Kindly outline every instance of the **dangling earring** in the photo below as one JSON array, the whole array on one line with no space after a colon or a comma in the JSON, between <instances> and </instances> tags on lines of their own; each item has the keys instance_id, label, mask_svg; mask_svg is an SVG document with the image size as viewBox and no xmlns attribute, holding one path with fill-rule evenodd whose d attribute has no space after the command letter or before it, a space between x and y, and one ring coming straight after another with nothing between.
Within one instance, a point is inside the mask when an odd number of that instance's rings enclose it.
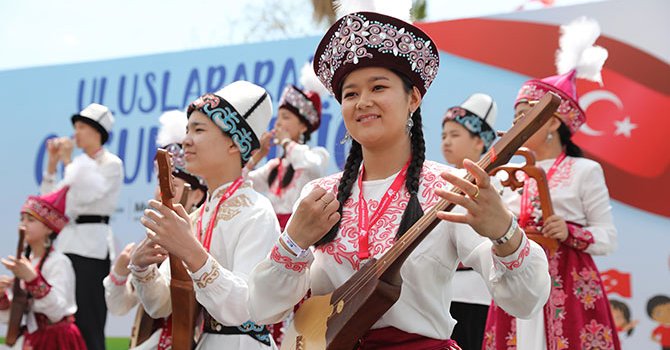
<instances>
[{"instance_id":1,"label":"dangling earring","mask_svg":"<svg viewBox=\"0 0 670 350\"><path fill-rule=\"evenodd\" d=\"M412 120L413 113L411 112L409 112L409 116L406 125L406 133L411 137L412 134L411 131L414 125L413 118Z\"/></svg>"},{"instance_id":2,"label":"dangling earring","mask_svg":"<svg viewBox=\"0 0 670 350\"><path fill-rule=\"evenodd\" d=\"M347 130L343 138L341 139L340 144L345 144L351 140L351 136Z\"/></svg>"},{"instance_id":3,"label":"dangling earring","mask_svg":"<svg viewBox=\"0 0 670 350\"><path fill-rule=\"evenodd\" d=\"M300 144L304 144L305 142L305 138L304 133L301 133L299 136L299 140Z\"/></svg>"},{"instance_id":4,"label":"dangling earring","mask_svg":"<svg viewBox=\"0 0 670 350\"><path fill-rule=\"evenodd\" d=\"M547 143L551 142L553 139L553 135L552 133L548 133L545 141Z\"/></svg>"}]
</instances>

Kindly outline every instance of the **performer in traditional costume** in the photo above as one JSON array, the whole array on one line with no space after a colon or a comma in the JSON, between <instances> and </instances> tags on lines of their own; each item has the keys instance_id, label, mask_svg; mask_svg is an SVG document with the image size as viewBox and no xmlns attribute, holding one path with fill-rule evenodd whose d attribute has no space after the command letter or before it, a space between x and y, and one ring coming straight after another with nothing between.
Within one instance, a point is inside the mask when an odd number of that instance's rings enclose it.
<instances>
[{"instance_id":1,"label":"performer in traditional costume","mask_svg":"<svg viewBox=\"0 0 670 350\"><path fill-rule=\"evenodd\" d=\"M319 94L315 91L301 89L293 85L288 85L284 90L280 100L277 118L272 131L263 133L260 140L261 144L259 151L255 153L247 167L252 169L255 164L267 155L272 144L276 142L282 149L282 155L272 159L256 170L250 171L248 175L257 191L270 199L279 221L281 229L283 230L303 187L310 181L326 175L329 158L328 151L322 147L311 147L306 144L310 139L312 133L318 129L321 119L321 100Z\"/></svg>"},{"instance_id":2,"label":"performer in traditional costume","mask_svg":"<svg viewBox=\"0 0 670 350\"><path fill-rule=\"evenodd\" d=\"M546 257L540 247L526 238L490 183L488 175L474 163L466 161L464 165L477 179L477 186L452 174L448 167L426 160L420 106L423 97L437 74L439 59L437 48L422 30L400 19L374 12L353 12L343 5L344 15L328 31L316 50L314 66L317 75L341 104L344 122L352 141L351 149L343 172L313 181L306 187L286 229L267 258L253 270L250 286L250 305L253 319L261 323L278 321L293 310L293 306L311 287L312 295L325 295L346 282L367 259L380 257L392 247L398 238L442 197L464 207L453 213L440 212L439 218L461 223L441 222L410 254L401 269L403 284L400 298L359 342L361 349L455 349L459 347L450 338L455 322L448 313L453 293L452 278L460 260L481 274L494 298L510 312L521 317L532 315L547 299L549 288ZM468 196L447 192L450 181L462 189ZM409 1L407 7L395 16L409 16ZM396 1L379 4L395 5Z\"/></svg>"},{"instance_id":3,"label":"performer in traditional costume","mask_svg":"<svg viewBox=\"0 0 670 350\"><path fill-rule=\"evenodd\" d=\"M563 28L557 60L558 75L539 80L530 80L521 87L515 104L516 120L524 117L524 113L542 96L549 91L560 95L562 102L555 116L524 144L535 153L538 165L545 170L554 213L543 223L536 181L528 180L521 191L504 191L503 198L509 208L518 215L520 227L537 227L545 237L556 239L560 242L557 252L547 250L552 287L549 299L542 310L528 320L517 319L507 314L494 303L489 310L484 345L484 349L620 349L619 341L604 288L592 255L607 255L616 248L617 232L613 224L609 196L602 169L598 163L582 157L582 152L570 139L586 121L586 115L579 105L576 90L576 77L601 82L600 72L607 55L607 50L593 45L600 32L597 22L582 17Z\"/></svg>"},{"instance_id":4,"label":"performer in traditional costume","mask_svg":"<svg viewBox=\"0 0 670 350\"><path fill-rule=\"evenodd\" d=\"M104 185L94 191L76 196L71 194L67 196L67 213L71 220L63 229L55 243L55 249L67 255L72 262L76 277L76 296L78 308L75 316L77 325L81 331L89 350L105 349L105 338L104 331L107 313L102 282L109 272L111 258L115 257L112 250L113 234L109 225L110 217L115 211L124 176L122 161L102 146L107 142L115 119L110 110L105 106L93 103L71 118L74 129L74 137L77 148L83 149L83 153L72 160L73 142L68 138L50 139L47 144L48 154L48 166L41 185L41 193L48 193L63 186L56 182L56 167L60 161L67 167L79 162L83 162L93 159L97 165L93 170L105 178Z\"/></svg>"},{"instance_id":5,"label":"performer in traditional costume","mask_svg":"<svg viewBox=\"0 0 670 350\"><path fill-rule=\"evenodd\" d=\"M29 299L26 313L23 318L25 322L22 334L14 345L13 349L87 349L86 345L78 327L75 323L75 314L78 308L75 299L75 273L70 259L60 252L53 249L54 241L70 221L66 214L66 198L84 195L99 188L103 185L104 178L94 170L98 165L92 160L70 164L67 169L60 190L40 196L29 196L21 209L21 219L20 228L24 229L26 246L24 256L2 259L3 265L19 279L23 289L28 292ZM7 292L14 280L6 276L0 276L0 318L4 323L9 321L11 299Z\"/></svg>"},{"instance_id":6,"label":"performer in traditional costume","mask_svg":"<svg viewBox=\"0 0 670 350\"><path fill-rule=\"evenodd\" d=\"M163 113L159 119L160 127L157 138L157 145L161 148L166 149L171 154L174 167L173 172L175 188L175 205L180 200L185 184L189 185L191 189L189 193L186 206L188 212L189 208L201 206L206 197L207 188L203 181L196 176L189 173L185 168L185 164L182 143L186 135L187 118L184 112L176 110ZM104 279L105 297L108 309L113 315L121 316L126 314L138 305L139 301L132 283L132 277L127 266L130 262L130 257L136 243L129 243L118 256L112 267L108 276ZM171 348L171 338L168 318L163 318L154 323L155 329L150 338L132 349L138 350L145 349L154 349L163 350ZM159 187L157 186L155 198L160 199Z\"/></svg>"},{"instance_id":7,"label":"performer in traditional costume","mask_svg":"<svg viewBox=\"0 0 670 350\"><path fill-rule=\"evenodd\" d=\"M242 178L242 169L251 157L251 152L260 147L259 136L266 128L272 113L271 98L263 88L245 81L237 81L214 93L205 94L189 105L187 134L183 144L187 171L204 179L209 188L208 197L205 203L189 217L179 204L174 212L156 201L151 201L142 222L147 228L148 240L138 245L131 259L132 280L140 300L148 313L154 317L165 317L171 313L169 263L164 262L159 269L155 264L164 260L168 251L182 260L191 274L197 300L204 308L204 333L198 343L198 349L267 349L275 347L266 326L251 323L247 305L248 293L247 279L253 267L267 255L279 235L279 226L270 201L252 188L251 182Z\"/></svg>"},{"instance_id":8,"label":"performer in traditional costume","mask_svg":"<svg viewBox=\"0 0 670 350\"><path fill-rule=\"evenodd\" d=\"M491 96L481 93L475 93L460 105L449 108L442 121L442 152L446 161L457 168L461 168L464 160L478 161L481 157L492 145L496 137L493 127L497 114L497 105ZM459 264L453 279L454 292L450 309L451 316L457 321L451 337L464 349L477 349L481 347L491 296L484 282L476 271L469 267Z\"/></svg>"}]
</instances>

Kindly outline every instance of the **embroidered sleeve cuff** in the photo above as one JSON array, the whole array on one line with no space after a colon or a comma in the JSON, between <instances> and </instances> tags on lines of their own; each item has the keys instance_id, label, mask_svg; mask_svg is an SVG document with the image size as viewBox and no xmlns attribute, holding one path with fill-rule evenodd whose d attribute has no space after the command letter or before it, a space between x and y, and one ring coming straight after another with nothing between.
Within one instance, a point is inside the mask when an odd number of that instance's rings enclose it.
<instances>
[{"instance_id":1,"label":"embroidered sleeve cuff","mask_svg":"<svg viewBox=\"0 0 670 350\"><path fill-rule=\"evenodd\" d=\"M0 297L0 310L7 310L10 308L11 304L11 303L6 292L4 292Z\"/></svg>"},{"instance_id":2,"label":"embroidered sleeve cuff","mask_svg":"<svg viewBox=\"0 0 670 350\"><path fill-rule=\"evenodd\" d=\"M568 236L565 241L561 243L574 249L582 251L588 248L588 247L595 242L593 236L590 232L579 225L567 222L568 232Z\"/></svg>"},{"instance_id":3,"label":"embroidered sleeve cuff","mask_svg":"<svg viewBox=\"0 0 670 350\"><path fill-rule=\"evenodd\" d=\"M195 285L197 289L202 289L215 282L221 275L221 268L217 261L210 255L207 260L205 264L198 270L190 273Z\"/></svg>"},{"instance_id":4,"label":"embroidered sleeve cuff","mask_svg":"<svg viewBox=\"0 0 670 350\"><path fill-rule=\"evenodd\" d=\"M529 256L530 252L530 242L524 232L521 243L518 249L513 253L507 256L503 257L498 256L493 252L494 265L497 270L505 270L514 271L523 268L524 264L525 258Z\"/></svg>"},{"instance_id":5,"label":"embroidered sleeve cuff","mask_svg":"<svg viewBox=\"0 0 670 350\"><path fill-rule=\"evenodd\" d=\"M36 299L40 299L46 296L50 291L51 287L43 277L42 275L38 275L36 278L29 282L25 283L27 291Z\"/></svg>"},{"instance_id":6,"label":"embroidered sleeve cuff","mask_svg":"<svg viewBox=\"0 0 670 350\"><path fill-rule=\"evenodd\" d=\"M118 275L112 268L109 275L110 279L114 285L119 286L125 285L126 282L129 276L124 276Z\"/></svg>"},{"instance_id":7,"label":"embroidered sleeve cuff","mask_svg":"<svg viewBox=\"0 0 670 350\"><path fill-rule=\"evenodd\" d=\"M151 265L150 267L145 270L143 270L131 269L133 277L134 280L140 283L146 283L152 281L157 278L158 274L158 270L156 266L157 265Z\"/></svg>"},{"instance_id":8,"label":"embroidered sleeve cuff","mask_svg":"<svg viewBox=\"0 0 670 350\"><path fill-rule=\"evenodd\" d=\"M272 264L288 272L298 274L303 273L313 260L314 258L312 252L310 251L303 257L299 258L292 254L284 248L282 247L280 243L276 243L270 254L270 259Z\"/></svg>"}]
</instances>

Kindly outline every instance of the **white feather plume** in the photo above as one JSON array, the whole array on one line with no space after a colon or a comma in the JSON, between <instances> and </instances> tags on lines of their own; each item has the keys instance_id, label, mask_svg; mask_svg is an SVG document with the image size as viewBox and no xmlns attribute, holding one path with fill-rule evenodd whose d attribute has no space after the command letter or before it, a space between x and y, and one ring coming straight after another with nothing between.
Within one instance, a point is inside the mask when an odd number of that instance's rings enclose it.
<instances>
[{"instance_id":1,"label":"white feather plume","mask_svg":"<svg viewBox=\"0 0 670 350\"><path fill-rule=\"evenodd\" d=\"M61 185L70 187L69 194L81 199L88 203L99 199L106 193L106 190L109 185L100 170L99 166L95 160L84 154L74 158L72 162L65 167L64 176Z\"/></svg>"},{"instance_id":2,"label":"white feather plume","mask_svg":"<svg viewBox=\"0 0 670 350\"><path fill-rule=\"evenodd\" d=\"M179 110L172 110L164 113L159 117L160 129L156 141L157 145L160 147L175 143L181 144L186 135L186 129L188 121L185 113Z\"/></svg>"},{"instance_id":3,"label":"white feather plume","mask_svg":"<svg viewBox=\"0 0 670 350\"><path fill-rule=\"evenodd\" d=\"M300 79L300 83L304 88L304 89L316 92L322 99L330 95L330 93L327 88L323 85L314 72L312 63L308 62L301 68Z\"/></svg>"},{"instance_id":4,"label":"white feather plume","mask_svg":"<svg viewBox=\"0 0 670 350\"><path fill-rule=\"evenodd\" d=\"M566 25L561 26L561 36L559 42L559 49L556 56L556 66L559 74L564 74L575 68L577 77L597 82L602 85L602 80L601 71L608 54L605 48L595 45L595 42L600 35L600 28L598 22L593 19L581 17Z\"/></svg>"},{"instance_id":5,"label":"white feather plume","mask_svg":"<svg viewBox=\"0 0 670 350\"><path fill-rule=\"evenodd\" d=\"M333 3L338 19L350 13L367 11L370 12L375 12L394 17L402 20L411 24L410 10L412 5L412 0L337 0Z\"/></svg>"}]
</instances>

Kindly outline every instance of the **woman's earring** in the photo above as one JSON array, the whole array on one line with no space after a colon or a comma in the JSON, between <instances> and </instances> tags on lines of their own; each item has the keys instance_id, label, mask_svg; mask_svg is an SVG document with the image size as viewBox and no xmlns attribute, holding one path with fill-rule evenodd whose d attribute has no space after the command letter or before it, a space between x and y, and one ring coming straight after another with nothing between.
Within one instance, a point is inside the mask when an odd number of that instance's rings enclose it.
<instances>
[{"instance_id":1,"label":"woman's earring","mask_svg":"<svg viewBox=\"0 0 670 350\"><path fill-rule=\"evenodd\" d=\"M300 144L304 144L305 142L305 138L304 134L301 133L299 137L299 140Z\"/></svg>"},{"instance_id":2,"label":"woman's earring","mask_svg":"<svg viewBox=\"0 0 670 350\"><path fill-rule=\"evenodd\" d=\"M552 133L548 133L546 138L546 142L548 143L552 141L553 139L553 135Z\"/></svg>"},{"instance_id":3,"label":"woman's earring","mask_svg":"<svg viewBox=\"0 0 670 350\"><path fill-rule=\"evenodd\" d=\"M412 134L411 131L414 125L413 118L412 120L413 113L411 112L410 111L409 116L406 125L406 133L411 137Z\"/></svg>"},{"instance_id":4,"label":"woman's earring","mask_svg":"<svg viewBox=\"0 0 670 350\"><path fill-rule=\"evenodd\" d=\"M343 138L341 139L340 144L345 144L351 140L351 136L347 130Z\"/></svg>"}]
</instances>

